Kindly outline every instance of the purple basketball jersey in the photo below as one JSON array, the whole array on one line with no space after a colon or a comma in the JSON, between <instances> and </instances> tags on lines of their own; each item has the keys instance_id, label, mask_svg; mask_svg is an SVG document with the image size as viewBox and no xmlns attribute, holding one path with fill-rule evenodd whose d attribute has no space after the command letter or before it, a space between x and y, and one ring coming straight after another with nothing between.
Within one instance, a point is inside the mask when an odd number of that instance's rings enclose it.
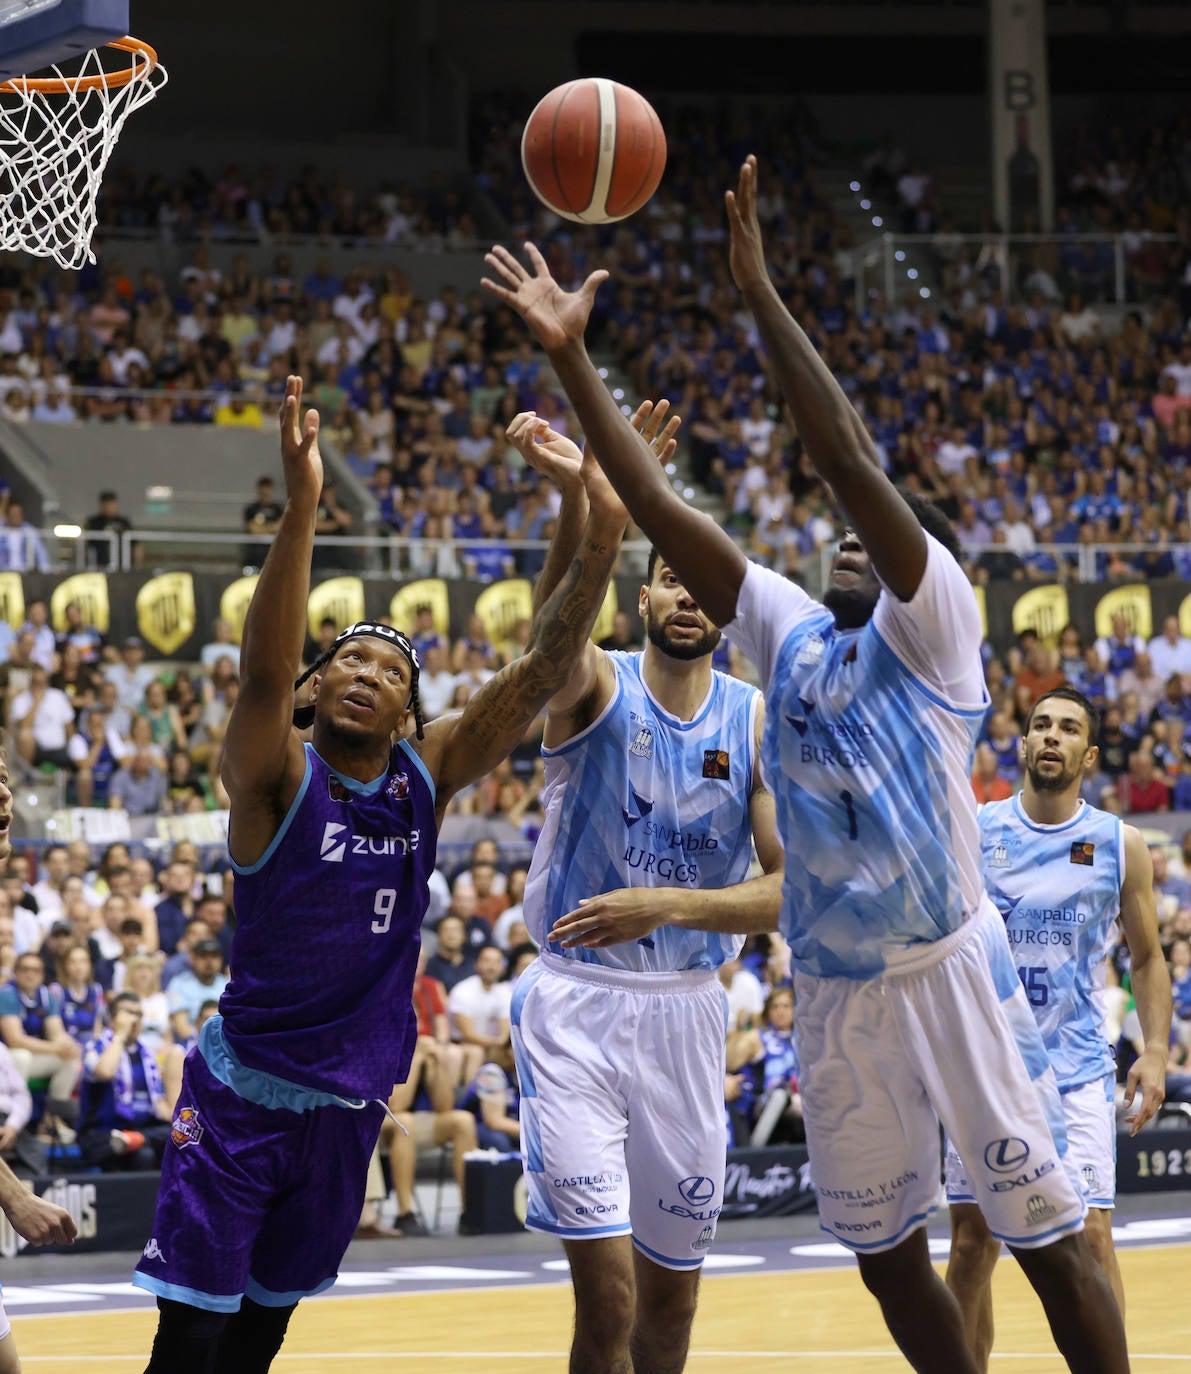
<instances>
[{"instance_id":1,"label":"purple basketball jersey","mask_svg":"<svg viewBox=\"0 0 1191 1374\"><path fill-rule=\"evenodd\" d=\"M416 1037L412 987L437 840L433 783L416 752L403 742L393 747L387 772L369 785L342 778L307 743L305 777L267 852L251 867L234 866L237 927L230 958L231 981L220 1001L225 1039L243 1065L303 1086L351 1098L384 1099L407 1074Z\"/></svg>"}]
</instances>

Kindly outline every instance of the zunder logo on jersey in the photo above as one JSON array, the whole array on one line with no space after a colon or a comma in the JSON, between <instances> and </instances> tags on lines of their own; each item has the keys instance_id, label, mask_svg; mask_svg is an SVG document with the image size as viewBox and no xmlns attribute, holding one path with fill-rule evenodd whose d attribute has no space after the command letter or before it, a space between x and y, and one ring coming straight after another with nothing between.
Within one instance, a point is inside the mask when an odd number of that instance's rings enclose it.
<instances>
[{"instance_id":1,"label":"zunder logo on jersey","mask_svg":"<svg viewBox=\"0 0 1191 1374\"><path fill-rule=\"evenodd\" d=\"M1076 841L1071 844L1070 857L1070 863L1085 866L1094 866L1094 855L1095 847L1094 843Z\"/></svg>"},{"instance_id":2,"label":"zunder logo on jersey","mask_svg":"<svg viewBox=\"0 0 1191 1374\"><path fill-rule=\"evenodd\" d=\"M329 862L342 862L346 852L346 840L337 840L338 836L347 829L346 825L333 822L326 822L320 848L320 859Z\"/></svg>"}]
</instances>

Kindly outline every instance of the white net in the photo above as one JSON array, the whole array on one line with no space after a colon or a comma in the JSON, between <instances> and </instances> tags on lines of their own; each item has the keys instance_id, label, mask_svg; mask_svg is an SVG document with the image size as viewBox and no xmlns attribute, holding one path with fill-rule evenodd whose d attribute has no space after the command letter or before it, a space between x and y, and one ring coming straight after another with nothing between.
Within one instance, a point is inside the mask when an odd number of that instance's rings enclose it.
<instances>
[{"instance_id":1,"label":"white net","mask_svg":"<svg viewBox=\"0 0 1191 1374\"><path fill-rule=\"evenodd\" d=\"M95 230L97 197L103 173L128 115L154 98L168 78L165 70L150 53L135 47L131 40L120 41L133 49L125 56L109 48L89 51L73 73L50 67L45 78L20 78L0 85L0 249L52 258L64 268L75 269L96 259L90 244Z\"/></svg>"}]
</instances>

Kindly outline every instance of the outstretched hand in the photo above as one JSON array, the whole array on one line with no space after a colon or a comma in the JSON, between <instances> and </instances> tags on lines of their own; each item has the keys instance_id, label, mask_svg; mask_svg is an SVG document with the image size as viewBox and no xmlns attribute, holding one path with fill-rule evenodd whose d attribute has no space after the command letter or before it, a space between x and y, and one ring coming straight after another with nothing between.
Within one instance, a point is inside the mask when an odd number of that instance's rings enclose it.
<instances>
[{"instance_id":1,"label":"outstretched hand","mask_svg":"<svg viewBox=\"0 0 1191 1374\"><path fill-rule=\"evenodd\" d=\"M583 456L578 446L565 436L553 430L547 421L532 412L521 412L515 416L506 429L506 438L518 451L530 467L550 479L564 493L577 491L584 485L581 471Z\"/></svg>"},{"instance_id":2,"label":"outstretched hand","mask_svg":"<svg viewBox=\"0 0 1191 1374\"><path fill-rule=\"evenodd\" d=\"M670 403L664 399L655 403L648 400L642 402L630 420L631 426L641 434L660 463L665 464L673 455L677 447L676 434L682 419L676 415L666 419ZM582 475L590 502L612 519L619 519L627 526L630 516L627 508L615 491L601 466L592 446L588 443L583 458Z\"/></svg>"},{"instance_id":3,"label":"outstretched hand","mask_svg":"<svg viewBox=\"0 0 1191 1374\"><path fill-rule=\"evenodd\" d=\"M301 376L291 375L287 377L285 393L279 415L282 457L287 494L290 498L317 502L322 492L324 472L318 441L320 418L317 410L309 409L301 417L302 380Z\"/></svg>"},{"instance_id":4,"label":"outstretched hand","mask_svg":"<svg viewBox=\"0 0 1191 1374\"><path fill-rule=\"evenodd\" d=\"M533 269L533 276L503 246L497 245L485 256L485 261L499 279L482 278L481 285L523 317L537 341L548 353L582 340L598 288L609 274L602 269L591 273L577 292L566 292L552 276L542 254L532 243L525 243L525 254Z\"/></svg>"},{"instance_id":5,"label":"outstretched hand","mask_svg":"<svg viewBox=\"0 0 1191 1374\"><path fill-rule=\"evenodd\" d=\"M763 241L757 214L757 161L755 155L750 154L741 166L736 191L729 190L724 194L730 231L729 264L734 281L741 292L768 280L768 270L765 262Z\"/></svg>"}]
</instances>

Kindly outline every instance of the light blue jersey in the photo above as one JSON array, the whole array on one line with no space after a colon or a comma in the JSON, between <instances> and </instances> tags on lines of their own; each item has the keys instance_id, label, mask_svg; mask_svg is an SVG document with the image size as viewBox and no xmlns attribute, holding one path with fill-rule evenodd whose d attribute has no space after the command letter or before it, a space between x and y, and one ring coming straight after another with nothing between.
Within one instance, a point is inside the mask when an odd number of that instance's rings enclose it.
<instances>
[{"instance_id":1,"label":"light blue jersey","mask_svg":"<svg viewBox=\"0 0 1191 1374\"><path fill-rule=\"evenodd\" d=\"M565 957L641 972L668 972L716 968L739 953L743 938L664 925L640 941L598 949L566 949L545 940L554 923L585 898L623 887L721 888L745 881L753 854L749 807L754 782L755 724L760 695L753 687L713 670L709 695L689 723L672 716L655 701L643 679L641 653L609 653L617 683L610 703L592 725L557 749L544 749L546 783L543 800L546 819L534 853L524 897L525 922L535 943Z\"/></svg>"},{"instance_id":2,"label":"light blue jersey","mask_svg":"<svg viewBox=\"0 0 1191 1374\"><path fill-rule=\"evenodd\" d=\"M831 613L786 579L750 563L729 633L758 666L768 690L763 752L766 779L775 790L779 830L786 850L782 924L797 970L818 977L874 978L909 948L941 939L959 928L985 899L979 869L975 804L969 779L974 745L988 705L979 662L980 622L973 591L953 558L929 536L927 566L915 598L904 604L883 590L871 620L860 630L840 632Z\"/></svg>"},{"instance_id":3,"label":"light blue jersey","mask_svg":"<svg viewBox=\"0 0 1191 1374\"><path fill-rule=\"evenodd\" d=\"M1043 825L1029 819L1018 797L981 806L979 816L982 859L987 890L1004 918L1014 961L1045 1042L1060 1089L1064 1094L1113 1072L1114 1060L1105 1036L1104 991L1107 963L1120 910L1120 893L1125 870L1123 825L1119 818L1080 801L1075 816L1060 825Z\"/></svg>"}]
</instances>

